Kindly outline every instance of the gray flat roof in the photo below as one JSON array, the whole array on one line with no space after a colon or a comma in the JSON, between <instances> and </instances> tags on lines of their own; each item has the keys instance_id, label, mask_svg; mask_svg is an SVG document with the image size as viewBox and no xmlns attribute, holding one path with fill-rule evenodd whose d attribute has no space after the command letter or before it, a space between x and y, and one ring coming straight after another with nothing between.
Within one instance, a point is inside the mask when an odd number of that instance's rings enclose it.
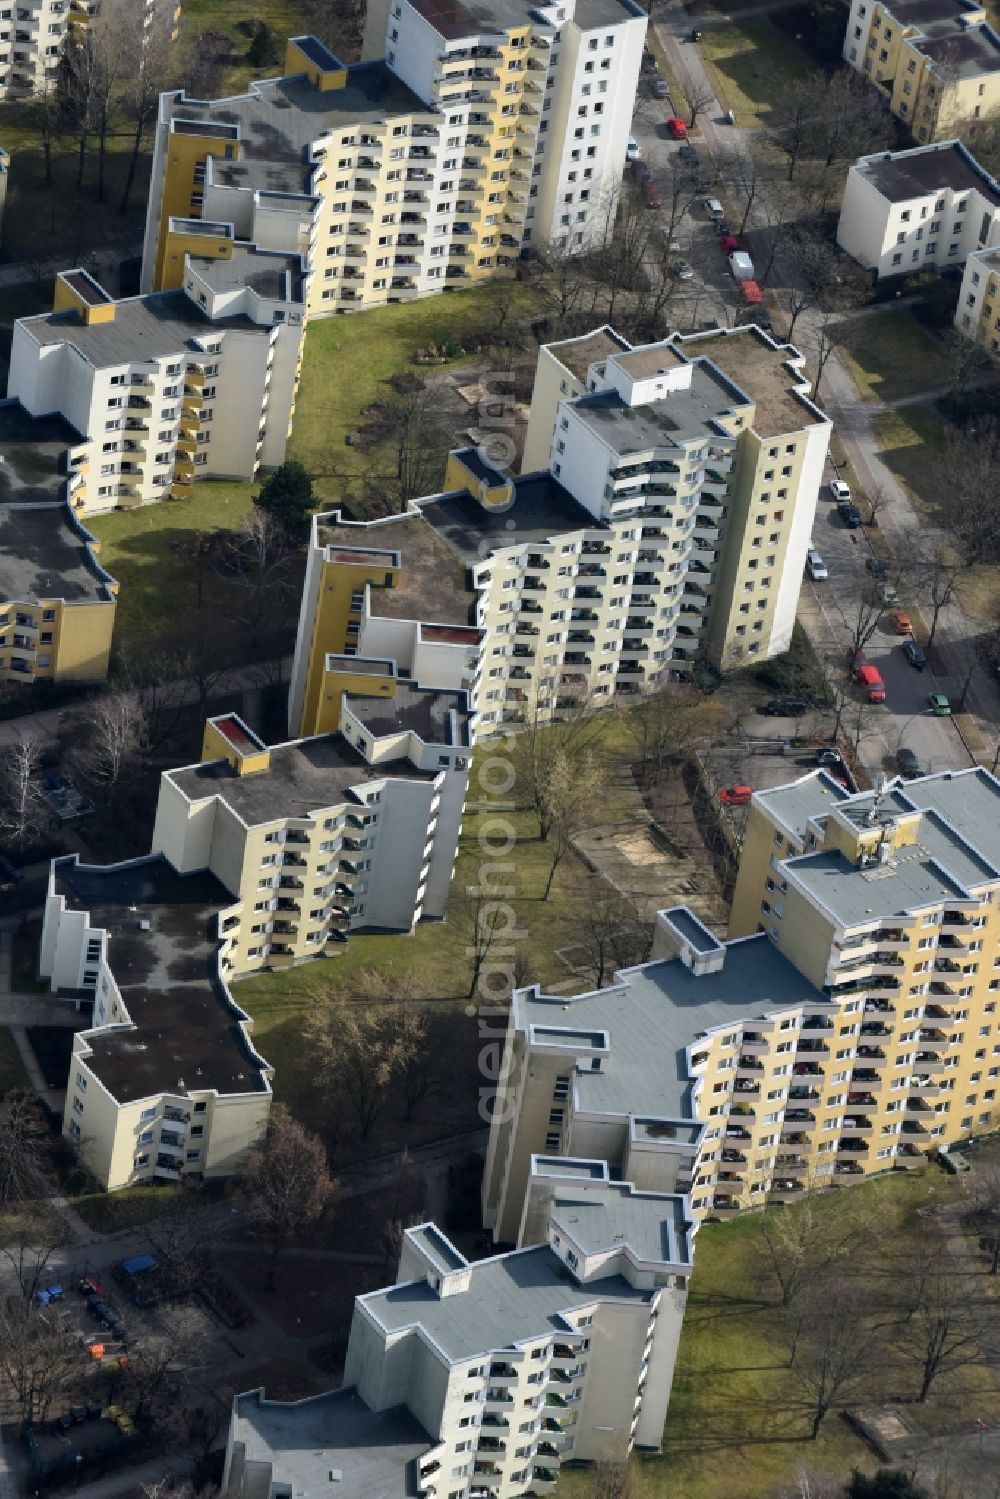
<instances>
[{"instance_id":1,"label":"gray flat roof","mask_svg":"<svg viewBox=\"0 0 1000 1499\"><path fill-rule=\"evenodd\" d=\"M94 867L79 865L75 855L54 861L55 887L70 909L89 911L91 926L108 931L108 962L135 1028L100 1031L87 1037L92 1053L87 1064L119 1103L137 1100L163 1092L177 1093L216 1090L226 1095L266 1091L266 1082L238 1024L239 1018L218 975L217 913L234 904L234 896L210 873L179 874L159 855L121 865Z\"/></svg>"},{"instance_id":2,"label":"gray flat roof","mask_svg":"<svg viewBox=\"0 0 1000 1499\"><path fill-rule=\"evenodd\" d=\"M350 1388L299 1402L268 1401L260 1390L237 1396L233 1403L232 1438L244 1444L247 1461L272 1464L274 1484L287 1485L296 1499L328 1490L341 1499L412 1499L420 1492L415 1463L433 1446L431 1437L404 1406L376 1413ZM339 1471L339 1478L331 1484L331 1470Z\"/></svg>"},{"instance_id":3,"label":"gray flat roof","mask_svg":"<svg viewBox=\"0 0 1000 1499\"><path fill-rule=\"evenodd\" d=\"M944 35L929 37L917 43L918 49L933 61L935 72L942 78L949 79L968 80L1000 70L1000 39L990 26L983 25L951 31Z\"/></svg>"},{"instance_id":4,"label":"gray flat roof","mask_svg":"<svg viewBox=\"0 0 1000 1499\"><path fill-rule=\"evenodd\" d=\"M408 730L415 732L425 743L468 746L470 742L469 725L471 719L467 692L420 687L403 682L397 682L394 697L388 698L349 693L346 700L352 712L376 737Z\"/></svg>"},{"instance_id":5,"label":"gray flat roof","mask_svg":"<svg viewBox=\"0 0 1000 1499\"><path fill-rule=\"evenodd\" d=\"M719 952L724 944L685 906L675 906L660 912L680 934L698 953Z\"/></svg>"},{"instance_id":6,"label":"gray flat roof","mask_svg":"<svg viewBox=\"0 0 1000 1499\"><path fill-rule=\"evenodd\" d=\"M0 605L13 601L27 602L60 599L72 603L97 600L110 602L113 596L109 588L109 580L90 548L84 532L65 504L56 503L37 508L14 504L0 507Z\"/></svg>"},{"instance_id":7,"label":"gray flat roof","mask_svg":"<svg viewBox=\"0 0 1000 1499\"><path fill-rule=\"evenodd\" d=\"M787 785L756 792L755 799L761 803L800 838L804 838L808 822L825 814L834 806L843 802L846 795L843 786L826 771L819 769Z\"/></svg>"},{"instance_id":8,"label":"gray flat roof","mask_svg":"<svg viewBox=\"0 0 1000 1499\"><path fill-rule=\"evenodd\" d=\"M294 254L261 250L252 245L236 244L230 259L196 256L191 257L192 268L212 287L221 291L249 287L264 298L299 302L303 301L303 278L301 256Z\"/></svg>"},{"instance_id":9,"label":"gray flat roof","mask_svg":"<svg viewBox=\"0 0 1000 1499\"><path fill-rule=\"evenodd\" d=\"M394 778L426 781L434 779L434 773L418 770L403 758L371 767L339 732L271 747L269 769L240 776L224 758L168 772L169 778L192 801L218 795L249 826L258 826L285 818L307 818L314 812L358 799L350 795L355 787Z\"/></svg>"},{"instance_id":10,"label":"gray flat roof","mask_svg":"<svg viewBox=\"0 0 1000 1499\"><path fill-rule=\"evenodd\" d=\"M163 98L163 116L176 122L203 122L238 127L240 159L228 162L220 155L213 157L212 180L223 184L252 186L267 191L308 193L311 169L307 161L308 149L325 133L347 129L358 123L372 123L415 114L439 125L428 106L379 60L349 65L347 86L323 92L310 83L304 74L253 83L244 95L212 101L189 100L182 95Z\"/></svg>"},{"instance_id":11,"label":"gray flat roof","mask_svg":"<svg viewBox=\"0 0 1000 1499\"><path fill-rule=\"evenodd\" d=\"M419 1325L450 1360L460 1361L488 1351L506 1349L519 1342L549 1335L566 1327L561 1315L604 1298L615 1298L648 1304L655 1292L636 1290L620 1275L580 1284L574 1281L560 1259L546 1245L472 1263L468 1289L442 1298L423 1280L397 1285L359 1299L387 1332Z\"/></svg>"},{"instance_id":12,"label":"gray flat roof","mask_svg":"<svg viewBox=\"0 0 1000 1499\"><path fill-rule=\"evenodd\" d=\"M31 417L17 401L0 402L0 506L60 502L65 498L67 478L66 452L85 440L70 424L59 417Z\"/></svg>"},{"instance_id":13,"label":"gray flat roof","mask_svg":"<svg viewBox=\"0 0 1000 1499\"><path fill-rule=\"evenodd\" d=\"M691 1117L685 1049L704 1031L781 1011L802 1004L829 1004L828 1000L762 935L727 944L724 964L717 972L695 975L677 959L655 962L625 972L616 986L574 997L538 995L523 990L515 998L517 1024L606 1031L610 1039L609 1054L600 1072L580 1071L573 1077L578 1109L609 1114Z\"/></svg>"},{"instance_id":14,"label":"gray flat roof","mask_svg":"<svg viewBox=\"0 0 1000 1499\"><path fill-rule=\"evenodd\" d=\"M606 325L575 338L552 342L545 346L580 382L585 381L589 365L601 362L610 356L627 352L631 347L627 340Z\"/></svg>"},{"instance_id":15,"label":"gray flat roof","mask_svg":"<svg viewBox=\"0 0 1000 1499\"><path fill-rule=\"evenodd\" d=\"M951 879L934 863L927 850L918 844L886 865L875 864L862 869L838 851L823 851L783 861L782 871L821 903L840 924L849 927L904 914L911 910L962 897L962 887Z\"/></svg>"},{"instance_id":16,"label":"gray flat roof","mask_svg":"<svg viewBox=\"0 0 1000 1499\"><path fill-rule=\"evenodd\" d=\"M853 169L870 182L877 191L890 201L896 203L933 194L947 188L955 192L976 191L995 207L1000 207L1000 188L958 140L952 140L904 151L863 158Z\"/></svg>"},{"instance_id":17,"label":"gray flat roof","mask_svg":"<svg viewBox=\"0 0 1000 1499\"><path fill-rule=\"evenodd\" d=\"M459 626L475 626L476 593L469 583L465 563L426 519L422 509L369 526L347 523L323 522L316 529L320 545L394 550L400 554L400 572L396 584L390 588L380 587L371 589L371 608L374 615Z\"/></svg>"},{"instance_id":18,"label":"gray flat roof","mask_svg":"<svg viewBox=\"0 0 1000 1499\"><path fill-rule=\"evenodd\" d=\"M605 530L606 526L575 500L563 486L547 472L515 478L513 504L506 510L487 510L466 490L448 493L420 503L420 513L430 525L469 566L485 561L491 547L506 547L527 544L540 544L580 530Z\"/></svg>"},{"instance_id":19,"label":"gray flat roof","mask_svg":"<svg viewBox=\"0 0 1000 1499\"><path fill-rule=\"evenodd\" d=\"M117 301L114 321L107 323L85 325L72 310L49 313L19 320L40 345L65 342L72 345L96 368L147 361L196 350L195 341L221 334L230 329L259 332L264 338L269 336L269 327L260 327L242 314L210 321L181 289Z\"/></svg>"},{"instance_id":20,"label":"gray flat roof","mask_svg":"<svg viewBox=\"0 0 1000 1499\"><path fill-rule=\"evenodd\" d=\"M568 1183L554 1192L551 1205L551 1218L554 1226L561 1226L588 1254L628 1246L639 1259L667 1264L690 1264L692 1260L692 1242L688 1231L689 1217L684 1198L680 1195L640 1192L630 1183L608 1183L576 1189Z\"/></svg>"},{"instance_id":21,"label":"gray flat roof","mask_svg":"<svg viewBox=\"0 0 1000 1499\"><path fill-rule=\"evenodd\" d=\"M530 0L459 0L414 0L414 8L447 40L456 40L537 22L537 5ZM582 30L613 25L638 13L628 0L577 0L573 18Z\"/></svg>"}]
</instances>

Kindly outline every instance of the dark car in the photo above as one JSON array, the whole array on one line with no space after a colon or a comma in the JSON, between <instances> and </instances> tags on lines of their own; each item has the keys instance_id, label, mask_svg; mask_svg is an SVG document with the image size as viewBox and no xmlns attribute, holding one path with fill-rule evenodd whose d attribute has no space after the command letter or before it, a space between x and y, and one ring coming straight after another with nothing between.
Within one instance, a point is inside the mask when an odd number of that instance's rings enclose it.
<instances>
[{"instance_id":1,"label":"dark car","mask_svg":"<svg viewBox=\"0 0 1000 1499\"><path fill-rule=\"evenodd\" d=\"M696 165L701 161L696 148L686 142L678 149L678 156L687 162L692 165Z\"/></svg>"},{"instance_id":2,"label":"dark car","mask_svg":"<svg viewBox=\"0 0 1000 1499\"><path fill-rule=\"evenodd\" d=\"M873 556L869 556L865 561L866 570L876 578L880 580L885 578L887 574L887 570L885 564L879 559Z\"/></svg>"},{"instance_id":3,"label":"dark car","mask_svg":"<svg viewBox=\"0 0 1000 1499\"><path fill-rule=\"evenodd\" d=\"M855 505L845 502L838 505L838 512L847 528L852 530L860 527L861 523L861 515L859 510Z\"/></svg>"},{"instance_id":4,"label":"dark car","mask_svg":"<svg viewBox=\"0 0 1000 1499\"><path fill-rule=\"evenodd\" d=\"M902 746L896 752L896 762L897 768L902 775L907 778L911 778L921 775L921 770L917 756L912 749Z\"/></svg>"},{"instance_id":5,"label":"dark car","mask_svg":"<svg viewBox=\"0 0 1000 1499\"><path fill-rule=\"evenodd\" d=\"M926 654L923 647L914 639L910 638L904 642L903 651L908 663L921 672L927 664Z\"/></svg>"},{"instance_id":6,"label":"dark car","mask_svg":"<svg viewBox=\"0 0 1000 1499\"><path fill-rule=\"evenodd\" d=\"M765 704L761 710L765 714L771 716L782 716L797 717L809 711L809 705L805 698L790 696L772 700Z\"/></svg>"}]
</instances>

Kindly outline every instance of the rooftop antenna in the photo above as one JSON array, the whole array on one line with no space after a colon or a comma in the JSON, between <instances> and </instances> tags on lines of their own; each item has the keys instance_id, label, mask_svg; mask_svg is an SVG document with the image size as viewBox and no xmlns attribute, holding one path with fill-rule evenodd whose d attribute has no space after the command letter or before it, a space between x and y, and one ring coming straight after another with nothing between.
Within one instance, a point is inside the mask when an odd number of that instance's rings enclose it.
<instances>
[{"instance_id":1,"label":"rooftop antenna","mask_svg":"<svg viewBox=\"0 0 1000 1499\"><path fill-rule=\"evenodd\" d=\"M881 807L889 788L889 779L884 772L877 772L874 781L874 793L871 807L867 815L866 821L868 825L874 825L878 820Z\"/></svg>"}]
</instances>

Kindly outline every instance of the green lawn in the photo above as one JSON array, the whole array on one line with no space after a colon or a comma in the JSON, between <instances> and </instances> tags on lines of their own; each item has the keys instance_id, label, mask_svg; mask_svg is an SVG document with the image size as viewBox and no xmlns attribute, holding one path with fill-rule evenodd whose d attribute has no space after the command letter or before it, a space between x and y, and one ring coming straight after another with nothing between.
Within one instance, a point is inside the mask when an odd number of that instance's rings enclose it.
<instances>
[{"instance_id":1,"label":"green lawn","mask_svg":"<svg viewBox=\"0 0 1000 1499\"><path fill-rule=\"evenodd\" d=\"M294 0L258 0L251 6L244 0L184 0L181 24L180 48L182 55L189 53L199 35L206 32L219 39L221 46L230 45L231 63L225 70L221 93L228 95L243 90L252 79L274 77L282 73L286 38L314 29L306 15L306 9ZM239 25L251 20L263 21L270 29L275 41L275 61L255 69L246 58L250 39Z\"/></svg>"},{"instance_id":2,"label":"green lawn","mask_svg":"<svg viewBox=\"0 0 1000 1499\"><path fill-rule=\"evenodd\" d=\"M704 1225L697 1234L695 1264L661 1455L636 1460L636 1499L759 1499L791 1490L798 1469L845 1480L853 1466L875 1467L875 1456L836 1413L828 1416L815 1443L808 1439L808 1417L789 1371L774 1282L763 1269L756 1217L750 1216L728 1225ZM923 1176L896 1174L847 1190L877 1196L879 1233L870 1246L871 1260L853 1272L891 1279L899 1274L900 1260L934 1228L916 1214L919 1207L957 1195L955 1184L934 1169ZM1000 1411L1000 1399L992 1375L973 1366L940 1379L926 1407L909 1407L917 1423L930 1433L967 1425L969 1409L988 1417ZM914 1370L890 1345L883 1345L855 1401L914 1392ZM588 1499L596 1493L593 1473L578 1470L564 1472L559 1481L558 1499ZM835 1211L840 1193L824 1199ZM793 1206L771 1212L795 1213Z\"/></svg>"},{"instance_id":3,"label":"green lawn","mask_svg":"<svg viewBox=\"0 0 1000 1499\"><path fill-rule=\"evenodd\" d=\"M346 437L360 427L362 408L388 392L385 383L393 373L408 371L431 376L443 366L417 366L412 359L417 349L432 344L460 343L464 337L490 331L497 290L486 285L414 301L311 322L307 331L305 355L289 454L309 468L324 504L336 502L355 479L377 462L377 453L363 454L346 444ZM512 288L519 318L531 315L531 293L518 285ZM441 452L442 481L446 454Z\"/></svg>"},{"instance_id":4,"label":"green lawn","mask_svg":"<svg viewBox=\"0 0 1000 1499\"><path fill-rule=\"evenodd\" d=\"M903 310L892 308L873 315L842 320L836 327L838 346L864 401L881 402L917 394L935 385L935 370L939 368L942 357L942 346Z\"/></svg>"},{"instance_id":5,"label":"green lawn","mask_svg":"<svg viewBox=\"0 0 1000 1499\"><path fill-rule=\"evenodd\" d=\"M0 1098L10 1090L30 1087L30 1079L9 1027L0 1026Z\"/></svg>"},{"instance_id":6,"label":"green lawn","mask_svg":"<svg viewBox=\"0 0 1000 1499\"><path fill-rule=\"evenodd\" d=\"M813 69L809 60L794 43L764 16L705 28L699 47L707 73L723 108L734 108L739 126L747 127L772 123L771 117L782 91L790 82L808 75Z\"/></svg>"}]
</instances>

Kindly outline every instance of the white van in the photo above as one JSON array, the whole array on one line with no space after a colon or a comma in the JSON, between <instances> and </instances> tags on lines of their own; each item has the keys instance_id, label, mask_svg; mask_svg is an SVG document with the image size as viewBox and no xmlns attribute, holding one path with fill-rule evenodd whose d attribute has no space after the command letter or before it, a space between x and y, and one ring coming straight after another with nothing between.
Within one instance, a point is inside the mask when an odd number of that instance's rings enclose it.
<instances>
[{"instance_id":1,"label":"white van","mask_svg":"<svg viewBox=\"0 0 1000 1499\"><path fill-rule=\"evenodd\" d=\"M751 281L755 279L754 267L751 257L744 251L733 251L729 257L729 270L736 281Z\"/></svg>"}]
</instances>

